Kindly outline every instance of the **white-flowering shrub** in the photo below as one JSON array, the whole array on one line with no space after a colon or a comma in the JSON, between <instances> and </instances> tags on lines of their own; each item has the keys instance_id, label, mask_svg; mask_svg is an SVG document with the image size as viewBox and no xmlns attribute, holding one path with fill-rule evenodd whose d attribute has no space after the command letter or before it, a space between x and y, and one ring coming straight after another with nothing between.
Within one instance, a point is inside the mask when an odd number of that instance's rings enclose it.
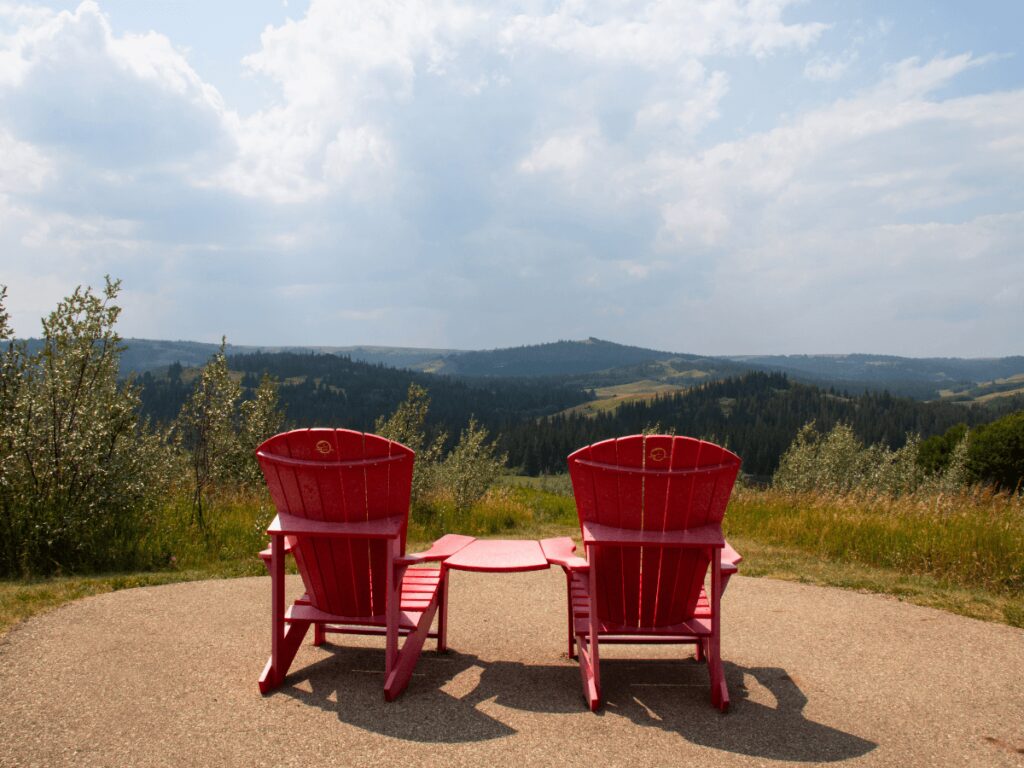
<instances>
[{"instance_id":1,"label":"white-flowering shrub","mask_svg":"<svg viewBox=\"0 0 1024 768\"><path fill-rule=\"evenodd\" d=\"M170 454L163 439L138 420L139 394L132 381L118 382L121 341L114 328L120 309L113 303L121 284L108 278L102 296L79 287L43 321L43 346L30 356L24 346L10 342L13 334L1 302L7 291L0 291L0 340L7 341L0 369L0 574L21 575L132 567L140 565L140 541L154 507L164 499L170 472Z\"/></svg>"},{"instance_id":2,"label":"white-flowering shrub","mask_svg":"<svg viewBox=\"0 0 1024 768\"><path fill-rule=\"evenodd\" d=\"M957 446L953 460L945 471L936 475L926 476L918 462L920 439L916 434L908 435L904 446L894 451L881 444L866 446L855 436L850 425L839 424L826 434L819 433L812 422L803 427L782 457L773 479L773 488L792 492L817 492L835 495L867 493L897 496L924 491L950 491L962 488L967 484L966 455L966 438Z\"/></svg>"}]
</instances>

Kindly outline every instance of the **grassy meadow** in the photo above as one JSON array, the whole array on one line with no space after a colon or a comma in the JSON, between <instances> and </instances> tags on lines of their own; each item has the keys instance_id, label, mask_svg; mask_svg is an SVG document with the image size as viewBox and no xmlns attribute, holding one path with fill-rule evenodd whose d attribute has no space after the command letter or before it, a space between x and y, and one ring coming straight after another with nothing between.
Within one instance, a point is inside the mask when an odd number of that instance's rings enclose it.
<instances>
[{"instance_id":1,"label":"grassy meadow","mask_svg":"<svg viewBox=\"0 0 1024 768\"><path fill-rule=\"evenodd\" d=\"M725 521L726 535L744 557L741 573L894 595L902 599L980 619L1024 627L1024 498L977 489L953 494L927 494L903 496L841 496L736 488ZM274 513L266 492L238 490L213 494L204 534L192 524L190 500L185 492L171 496L142 545L164 565L148 572L83 576L63 575L47 579L0 581L0 633L8 631L17 621L81 597L121 589L199 579L250 576L265 573L256 553L266 545L264 530ZM440 494L414 509L409 531L409 549L416 550L448 531L484 537L536 538L565 535L579 539L575 508L567 476L534 478L504 477L467 511L461 513L454 502Z\"/></svg>"}]
</instances>

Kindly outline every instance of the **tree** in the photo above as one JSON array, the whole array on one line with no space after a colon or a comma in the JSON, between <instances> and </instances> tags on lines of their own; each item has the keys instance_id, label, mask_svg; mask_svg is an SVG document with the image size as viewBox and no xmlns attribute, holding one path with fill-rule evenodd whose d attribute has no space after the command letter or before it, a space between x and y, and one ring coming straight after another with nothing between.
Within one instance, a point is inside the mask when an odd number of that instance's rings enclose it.
<instances>
[{"instance_id":1,"label":"tree","mask_svg":"<svg viewBox=\"0 0 1024 768\"><path fill-rule=\"evenodd\" d=\"M505 455L497 455L494 444L487 442L488 432L472 417L468 425L461 433L459 442L442 464L440 472L442 485L452 496L457 510L467 510L482 497L502 472L507 458Z\"/></svg>"},{"instance_id":2,"label":"tree","mask_svg":"<svg viewBox=\"0 0 1024 768\"><path fill-rule=\"evenodd\" d=\"M1020 491L1024 486L1024 411L1019 411L976 429L972 434L968 452L968 467L973 476L979 481L992 483L1005 490Z\"/></svg>"},{"instance_id":3,"label":"tree","mask_svg":"<svg viewBox=\"0 0 1024 768\"><path fill-rule=\"evenodd\" d=\"M0 572L8 572L18 560L18 542L20 538L16 479L19 462L15 452L16 439L19 431L16 417L19 394L24 383L24 371L26 363L25 344L14 342L8 314L4 304L7 293L7 286L0 286L0 343L5 343L5 347L0 355L0 548L0 564L4 565Z\"/></svg>"},{"instance_id":4,"label":"tree","mask_svg":"<svg viewBox=\"0 0 1024 768\"><path fill-rule=\"evenodd\" d=\"M968 428L966 424L962 422L951 427L942 434L933 436L921 442L918 454L918 464L925 473L931 475L942 472L948 467L956 447L963 441L967 434Z\"/></svg>"},{"instance_id":5,"label":"tree","mask_svg":"<svg viewBox=\"0 0 1024 768\"><path fill-rule=\"evenodd\" d=\"M201 530L206 528L203 505L210 483L231 477L240 462L240 450L236 437L235 416L236 404L241 395L241 386L231 379L225 356L226 339L222 339L221 347L202 370L193 393L183 407L174 425L175 443L185 451L192 487L192 518Z\"/></svg>"},{"instance_id":6,"label":"tree","mask_svg":"<svg viewBox=\"0 0 1024 768\"><path fill-rule=\"evenodd\" d=\"M114 304L121 283L107 278L102 297L80 286L43 321L43 346L29 357L23 347L9 342L0 365L0 407L4 419L0 427L0 490L5 546L0 554L0 572L38 574L89 569L135 567L140 553L139 544L149 515L162 497L168 475L168 458L163 441L138 419L139 393L133 382L118 383L121 340L114 328L121 309ZM0 308L0 338L7 340L12 336L6 311Z\"/></svg>"},{"instance_id":7,"label":"tree","mask_svg":"<svg viewBox=\"0 0 1024 768\"><path fill-rule=\"evenodd\" d=\"M242 484L258 487L263 483L263 476L255 457L255 451L261 443L281 430L283 415L279 407L277 381L265 373L251 399L245 400L241 403L238 439L240 453L237 466L234 471L236 477Z\"/></svg>"},{"instance_id":8,"label":"tree","mask_svg":"<svg viewBox=\"0 0 1024 768\"><path fill-rule=\"evenodd\" d=\"M406 398L389 417L378 417L373 431L386 438L399 442L414 451L416 455L411 499L414 504L423 500L435 482L435 475L447 435L443 433L437 435L433 441L428 443L426 428L426 419L430 404L430 398L426 389L412 382L409 386Z\"/></svg>"}]
</instances>

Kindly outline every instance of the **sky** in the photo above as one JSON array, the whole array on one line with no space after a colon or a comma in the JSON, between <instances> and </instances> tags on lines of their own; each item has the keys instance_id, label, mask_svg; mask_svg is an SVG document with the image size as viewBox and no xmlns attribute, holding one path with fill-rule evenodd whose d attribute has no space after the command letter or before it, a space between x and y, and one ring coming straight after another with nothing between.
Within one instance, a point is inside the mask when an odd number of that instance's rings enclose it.
<instances>
[{"instance_id":1,"label":"sky","mask_svg":"<svg viewBox=\"0 0 1024 768\"><path fill-rule=\"evenodd\" d=\"M121 336L270 345L378 345L481 349L594 337L654 348L700 354L875 353L976 358L1024 353L1024 2L745 0L442 2L132 0L21 5L0 0L0 281L17 335L39 335L39 320L79 284L101 288L106 274L123 280Z\"/></svg>"}]
</instances>

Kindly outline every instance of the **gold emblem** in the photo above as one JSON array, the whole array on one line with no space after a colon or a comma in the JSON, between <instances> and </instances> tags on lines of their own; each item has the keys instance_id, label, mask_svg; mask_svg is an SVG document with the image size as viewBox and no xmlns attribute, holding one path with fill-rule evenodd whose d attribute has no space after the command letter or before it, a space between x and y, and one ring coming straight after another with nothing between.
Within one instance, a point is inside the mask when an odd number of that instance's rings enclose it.
<instances>
[{"instance_id":1,"label":"gold emblem","mask_svg":"<svg viewBox=\"0 0 1024 768\"><path fill-rule=\"evenodd\" d=\"M325 455L332 452L332 447L330 443L325 440L321 440L316 443L315 447L318 452Z\"/></svg>"},{"instance_id":2,"label":"gold emblem","mask_svg":"<svg viewBox=\"0 0 1024 768\"><path fill-rule=\"evenodd\" d=\"M665 448L657 447L652 449L649 455L650 459L655 462L660 462L664 461L669 456Z\"/></svg>"}]
</instances>

